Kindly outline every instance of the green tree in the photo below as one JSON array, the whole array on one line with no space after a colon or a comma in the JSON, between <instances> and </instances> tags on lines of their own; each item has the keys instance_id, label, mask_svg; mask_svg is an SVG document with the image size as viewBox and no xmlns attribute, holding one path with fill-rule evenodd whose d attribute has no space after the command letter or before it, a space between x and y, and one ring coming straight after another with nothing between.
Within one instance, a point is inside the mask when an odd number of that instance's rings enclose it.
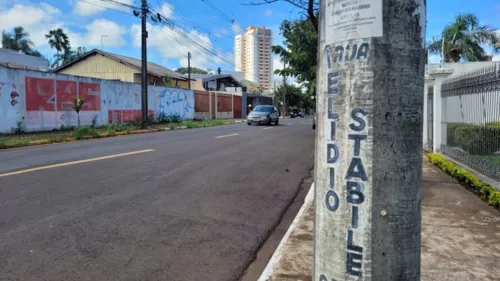
<instances>
[{"instance_id":1,"label":"green tree","mask_svg":"<svg viewBox=\"0 0 500 281\"><path fill-rule=\"evenodd\" d=\"M29 33L21 26L14 27L13 33L2 31L2 46L3 48L21 52L25 54L30 55L41 57L41 55L37 50L33 50L34 44L30 39Z\"/></svg>"},{"instance_id":2,"label":"green tree","mask_svg":"<svg viewBox=\"0 0 500 281\"><path fill-rule=\"evenodd\" d=\"M207 74L208 72L202 69L194 67L191 67L191 74ZM175 71L181 74L188 74L188 68L186 67L180 67Z\"/></svg>"},{"instance_id":3,"label":"green tree","mask_svg":"<svg viewBox=\"0 0 500 281\"><path fill-rule=\"evenodd\" d=\"M79 48L78 46L75 52L76 58L79 58L84 55L88 52L86 48L81 46Z\"/></svg>"},{"instance_id":4,"label":"green tree","mask_svg":"<svg viewBox=\"0 0 500 281\"><path fill-rule=\"evenodd\" d=\"M65 52L69 51L70 47L70 42L68 37L61 28L57 28L59 29L50 30L49 33L45 35L46 39L49 39L48 44L49 42L50 47L56 49L58 53L61 52Z\"/></svg>"},{"instance_id":5,"label":"green tree","mask_svg":"<svg viewBox=\"0 0 500 281\"><path fill-rule=\"evenodd\" d=\"M163 77L163 81L165 86L168 87L173 87L174 84L174 80L172 78L169 74L165 73Z\"/></svg>"},{"instance_id":6,"label":"green tree","mask_svg":"<svg viewBox=\"0 0 500 281\"><path fill-rule=\"evenodd\" d=\"M498 46L499 38L494 29L486 25L480 25L479 19L473 14L467 13L463 14L458 14L453 22L447 25L444 29L440 38L434 38L428 45L428 49L431 54L444 55L444 62L475 61L483 61L487 55L482 46L487 45L492 46L495 52L499 51Z\"/></svg>"},{"instance_id":7,"label":"green tree","mask_svg":"<svg viewBox=\"0 0 500 281\"><path fill-rule=\"evenodd\" d=\"M277 87L273 93L274 96L276 100L280 102L284 101L283 97L284 97L286 93L286 105L290 107L302 107L304 104L304 100L307 96L302 92L301 88L291 84L287 84L285 85L281 84L281 85Z\"/></svg>"},{"instance_id":8,"label":"green tree","mask_svg":"<svg viewBox=\"0 0 500 281\"><path fill-rule=\"evenodd\" d=\"M307 92L311 95L315 95L315 90L317 66L317 34L311 21L307 19L302 19L295 21L290 21L286 20L282 22L280 29L282 34L285 39L282 46L278 45L272 47L273 52L280 56L281 60L286 64L286 68L280 70L276 70L275 73L281 76L290 76L295 78L297 82L306 88Z\"/></svg>"}]
</instances>

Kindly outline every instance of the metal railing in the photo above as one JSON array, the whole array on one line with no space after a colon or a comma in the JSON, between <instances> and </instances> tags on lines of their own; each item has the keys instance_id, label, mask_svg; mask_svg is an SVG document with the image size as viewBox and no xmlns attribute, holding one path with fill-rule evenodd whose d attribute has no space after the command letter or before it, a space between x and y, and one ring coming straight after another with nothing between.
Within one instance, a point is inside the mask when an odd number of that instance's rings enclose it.
<instances>
[{"instance_id":1,"label":"metal railing","mask_svg":"<svg viewBox=\"0 0 500 281\"><path fill-rule=\"evenodd\" d=\"M466 164L484 174L500 181L500 65L492 62L492 66L448 79L441 86L442 106L442 144L441 149L442 153Z\"/></svg>"}]
</instances>

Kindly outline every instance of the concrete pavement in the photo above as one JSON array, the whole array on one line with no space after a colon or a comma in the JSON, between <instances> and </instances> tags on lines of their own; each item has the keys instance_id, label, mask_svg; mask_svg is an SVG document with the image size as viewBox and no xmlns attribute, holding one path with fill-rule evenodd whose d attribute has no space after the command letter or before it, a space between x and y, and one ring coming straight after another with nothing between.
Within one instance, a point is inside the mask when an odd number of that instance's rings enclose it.
<instances>
[{"instance_id":1,"label":"concrete pavement","mask_svg":"<svg viewBox=\"0 0 500 281\"><path fill-rule=\"evenodd\" d=\"M238 280L255 257L260 247L282 218L283 214L296 197L302 179L309 177L313 162L314 132L307 120L299 119L271 129L243 124L110 138L19 149L0 151L0 280L218 280ZM20 173L5 176L15 170ZM32 168L47 167L38 171Z\"/></svg>"},{"instance_id":2,"label":"concrete pavement","mask_svg":"<svg viewBox=\"0 0 500 281\"><path fill-rule=\"evenodd\" d=\"M500 280L500 213L458 183L438 168L428 162L425 157L423 169L423 214L421 280L426 281L496 281ZM267 268L267 273L258 281L310 281L312 277L314 202L306 202L304 206L305 212L298 219L298 223L291 233L290 237L282 243L283 253L278 256L275 264Z\"/></svg>"}]
</instances>

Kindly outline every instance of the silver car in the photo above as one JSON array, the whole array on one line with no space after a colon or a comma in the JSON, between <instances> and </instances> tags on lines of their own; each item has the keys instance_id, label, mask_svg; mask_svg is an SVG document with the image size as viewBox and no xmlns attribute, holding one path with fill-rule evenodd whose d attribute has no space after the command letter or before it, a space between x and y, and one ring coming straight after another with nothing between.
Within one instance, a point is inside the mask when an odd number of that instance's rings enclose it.
<instances>
[{"instance_id":1,"label":"silver car","mask_svg":"<svg viewBox=\"0 0 500 281\"><path fill-rule=\"evenodd\" d=\"M247 117L247 123L248 125L257 124L263 124L270 125L273 123L278 126L279 120L279 113L275 106L267 105L259 105L254 108L254 110L249 113Z\"/></svg>"}]
</instances>

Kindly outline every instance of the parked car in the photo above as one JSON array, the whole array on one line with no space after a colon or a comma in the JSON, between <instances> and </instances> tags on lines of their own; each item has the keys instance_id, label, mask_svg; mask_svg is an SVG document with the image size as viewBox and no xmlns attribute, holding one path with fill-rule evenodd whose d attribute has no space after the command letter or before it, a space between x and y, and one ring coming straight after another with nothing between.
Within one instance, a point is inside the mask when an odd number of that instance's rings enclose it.
<instances>
[{"instance_id":1,"label":"parked car","mask_svg":"<svg viewBox=\"0 0 500 281\"><path fill-rule=\"evenodd\" d=\"M293 118L297 118L295 117L301 118L305 117L303 116L305 115L303 110L301 109L292 109L291 114L290 112L290 117Z\"/></svg>"},{"instance_id":2,"label":"parked car","mask_svg":"<svg viewBox=\"0 0 500 281\"><path fill-rule=\"evenodd\" d=\"M251 111L247 117L247 123L248 125L257 124L265 124L270 125L273 123L278 126L279 120L279 113L276 107L269 105L259 105L255 107L253 111Z\"/></svg>"},{"instance_id":3,"label":"parked car","mask_svg":"<svg viewBox=\"0 0 500 281\"><path fill-rule=\"evenodd\" d=\"M316 126L316 124L317 114L315 113L314 112L313 119L312 129L315 130Z\"/></svg>"}]
</instances>

